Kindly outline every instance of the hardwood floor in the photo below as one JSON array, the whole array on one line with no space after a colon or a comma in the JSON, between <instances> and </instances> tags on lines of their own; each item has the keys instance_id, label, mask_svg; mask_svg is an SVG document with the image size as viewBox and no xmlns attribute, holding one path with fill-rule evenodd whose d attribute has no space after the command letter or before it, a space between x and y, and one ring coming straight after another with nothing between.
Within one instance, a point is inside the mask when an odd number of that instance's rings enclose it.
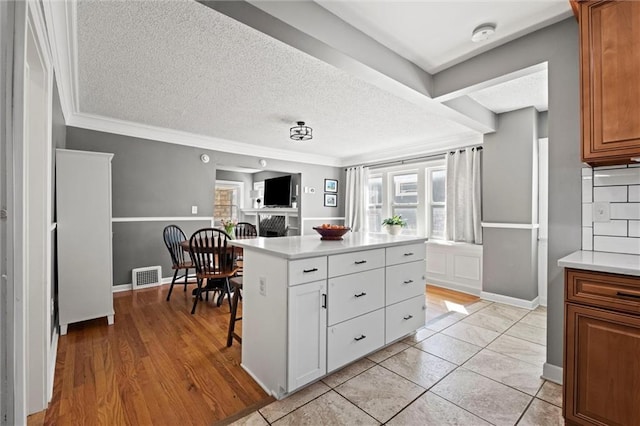
<instances>
[{"instance_id":1,"label":"hardwood floor","mask_svg":"<svg viewBox=\"0 0 640 426\"><path fill-rule=\"evenodd\" d=\"M59 340L53 398L48 410L28 417L29 425L47 424L52 425L100 424L109 425L166 425L211 424L226 419L239 417L273 401L250 377L240 366L241 347L236 341L231 348L226 348L226 334L229 316L229 306L225 302L219 309L212 301L199 303L196 315L189 315L192 302L191 284L186 293L176 285L170 302L165 302L168 286L114 294L115 325L108 327L105 318L71 325L66 336L61 336ZM463 305L476 301L475 297L427 285L428 319L447 313L452 303Z\"/></svg>"},{"instance_id":2,"label":"hardwood floor","mask_svg":"<svg viewBox=\"0 0 640 426\"><path fill-rule=\"evenodd\" d=\"M442 288L427 284L426 289L427 315L427 321L428 321L445 314L453 310L459 309L463 306L480 300L479 297Z\"/></svg>"},{"instance_id":3,"label":"hardwood floor","mask_svg":"<svg viewBox=\"0 0 640 426\"><path fill-rule=\"evenodd\" d=\"M168 285L140 291L114 294L115 325L108 327L105 318L68 326L68 335L60 337L56 368L53 399L44 419L44 424L173 425L184 424L209 424L228 417L251 406L260 406L273 400L250 377L240 366L241 346L236 343L230 348L225 347L230 307L225 303L219 308L212 302L200 302L195 316L189 313L192 304L191 289L196 286L190 285L186 293L176 285L169 303L165 301Z\"/></svg>"}]
</instances>

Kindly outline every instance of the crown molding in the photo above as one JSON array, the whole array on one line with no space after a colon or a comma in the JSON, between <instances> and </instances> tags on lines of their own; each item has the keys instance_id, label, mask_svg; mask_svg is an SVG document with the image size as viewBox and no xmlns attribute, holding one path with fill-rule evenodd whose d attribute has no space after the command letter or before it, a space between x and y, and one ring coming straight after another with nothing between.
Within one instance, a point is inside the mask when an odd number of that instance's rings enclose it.
<instances>
[{"instance_id":1,"label":"crown molding","mask_svg":"<svg viewBox=\"0 0 640 426\"><path fill-rule=\"evenodd\" d=\"M78 53L76 24L77 20L77 3L72 0L41 0L47 25L47 30L59 94L64 117L67 121L71 116L79 111L78 68L77 61Z\"/></svg>"},{"instance_id":2,"label":"crown molding","mask_svg":"<svg viewBox=\"0 0 640 426\"><path fill-rule=\"evenodd\" d=\"M202 135L166 128L148 125L89 114L78 113L71 115L66 125L87 129L176 144L241 155L322 165L336 167L341 165L340 159L335 157L312 154L302 153L281 149L276 149L219 138Z\"/></svg>"}]
</instances>

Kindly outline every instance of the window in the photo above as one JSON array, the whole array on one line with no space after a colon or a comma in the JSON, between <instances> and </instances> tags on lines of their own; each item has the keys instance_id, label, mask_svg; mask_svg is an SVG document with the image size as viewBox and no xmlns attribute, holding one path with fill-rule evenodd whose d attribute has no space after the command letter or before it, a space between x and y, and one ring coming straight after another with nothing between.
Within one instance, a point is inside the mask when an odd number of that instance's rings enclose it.
<instances>
[{"instance_id":1,"label":"window","mask_svg":"<svg viewBox=\"0 0 640 426\"><path fill-rule=\"evenodd\" d=\"M383 193L382 176L378 175L370 175L368 182L368 193L367 195L368 199L366 223L366 228L372 232L381 232L381 223L383 219L382 215Z\"/></svg>"},{"instance_id":2,"label":"window","mask_svg":"<svg viewBox=\"0 0 640 426\"><path fill-rule=\"evenodd\" d=\"M382 232L381 219L397 214L407 221L407 226L402 233L409 235L425 235L433 239L444 239L446 214L445 210L446 176L445 162L442 160L425 163L414 164L375 170L370 173L367 184L367 208L366 229L370 232Z\"/></svg>"},{"instance_id":3,"label":"window","mask_svg":"<svg viewBox=\"0 0 640 426\"><path fill-rule=\"evenodd\" d=\"M443 168L429 168L426 170L427 176L427 201L428 205L427 226L427 233L431 238L438 239L443 239L445 235L445 224L446 218L445 205L446 183L446 170Z\"/></svg>"},{"instance_id":4,"label":"window","mask_svg":"<svg viewBox=\"0 0 640 426\"><path fill-rule=\"evenodd\" d=\"M418 228L418 172L413 173L391 174L393 193L392 191L391 215L399 215L407 221L407 226L403 232L406 234L416 235Z\"/></svg>"},{"instance_id":5,"label":"window","mask_svg":"<svg viewBox=\"0 0 640 426\"><path fill-rule=\"evenodd\" d=\"M216 182L214 202L214 220L218 226L221 219L232 219L237 221L240 220L240 209L244 206L242 205L243 195L243 182L226 181L218 180Z\"/></svg>"}]
</instances>

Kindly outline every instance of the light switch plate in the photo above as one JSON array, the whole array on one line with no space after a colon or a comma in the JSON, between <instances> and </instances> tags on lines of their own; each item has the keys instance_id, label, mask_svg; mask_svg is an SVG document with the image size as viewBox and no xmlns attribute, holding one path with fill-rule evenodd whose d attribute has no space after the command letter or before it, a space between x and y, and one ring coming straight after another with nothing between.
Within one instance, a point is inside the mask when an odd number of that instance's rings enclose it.
<instances>
[{"instance_id":1,"label":"light switch plate","mask_svg":"<svg viewBox=\"0 0 640 426\"><path fill-rule=\"evenodd\" d=\"M192 206L191 209L191 213L195 215L196 214L198 213L198 206Z\"/></svg>"},{"instance_id":2,"label":"light switch plate","mask_svg":"<svg viewBox=\"0 0 640 426\"><path fill-rule=\"evenodd\" d=\"M610 202L593 202L593 222L610 222Z\"/></svg>"}]
</instances>

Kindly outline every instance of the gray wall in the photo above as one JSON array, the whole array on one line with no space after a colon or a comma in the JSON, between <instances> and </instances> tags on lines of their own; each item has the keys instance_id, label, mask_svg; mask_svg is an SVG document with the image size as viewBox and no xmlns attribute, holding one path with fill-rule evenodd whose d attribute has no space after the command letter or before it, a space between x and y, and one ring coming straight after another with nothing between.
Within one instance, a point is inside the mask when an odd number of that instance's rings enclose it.
<instances>
[{"instance_id":1,"label":"gray wall","mask_svg":"<svg viewBox=\"0 0 640 426\"><path fill-rule=\"evenodd\" d=\"M530 224L537 219L533 212L537 206L532 200L534 188L532 180L533 170L537 165L534 155L534 146L537 142L537 112L532 106L521 110L500 114L497 120L497 131L484 137L482 177L483 181L483 222L526 224ZM483 291L526 300L533 300L537 295L537 230L496 228L484 227L483 232Z\"/></svg>"},{"instance_id":2,"label":"gray wall","mask_svg":"<svg viewBox=\"0 0 640 426\"><path fill-rule=\"evenodd\" d=\"M259 158L226 153L78 128L67 127L67 148L72 149L113 153L112 170L113 217L180 217L191 216L191 205L198 205L198 215L203 221L181 221L177 223L184 231L187 236L200 227L210 226L209 218L213 215L214 184L217 176L233 176L224 173L218 174L215 167L219 164L252 168L257 168ZM165 277L172 275L170 259L162 239L162 228L173 222L145 221L141 222L117 222L113 223L114 273L114 285L131 283L131 269L139 267L161 265ZM302 173L301 185L314 186L321 191L324 178L341 179L341 168L320 166L268 159L267 169L281 171L285 173ZM314 194L301 194L305 207L303 214L309 216L343 216L343 209L322 208L321 192ZM212 160L207 164L202 163L200 157L205 152Z\"/></svg>"},{"instance_id":3,"label":"gray wall","mask_svg":"<svg viewBox=\"0 0 640 426\"><path fill-rule=\"evenodd\" d=\"M556 265L558 259L580 248L581 240L580 134L579 55L578 28L576 18L572 17L501 46L446 70L434 76L435 91L439 95L474 85L526 67L548 61L549 106L548 113L549 161L548 294L547 362L556 366L562 366L563 346L563 270Z\"/></svg>"},{"instance_id":4,"label":"gray wall","mask_svg":"<svg viewBox=\"0 0 640 426\"><path fill-rule=\"evenodd\" d=\"M536 110L531 107L498 115L497 122L497 132L484 136L483 153L483 168L482 172L483 186L482 200L483 221L488 222L519 223L532 223L532 185L533 145L536 140Z\"/></svg>"}]
</instances>

